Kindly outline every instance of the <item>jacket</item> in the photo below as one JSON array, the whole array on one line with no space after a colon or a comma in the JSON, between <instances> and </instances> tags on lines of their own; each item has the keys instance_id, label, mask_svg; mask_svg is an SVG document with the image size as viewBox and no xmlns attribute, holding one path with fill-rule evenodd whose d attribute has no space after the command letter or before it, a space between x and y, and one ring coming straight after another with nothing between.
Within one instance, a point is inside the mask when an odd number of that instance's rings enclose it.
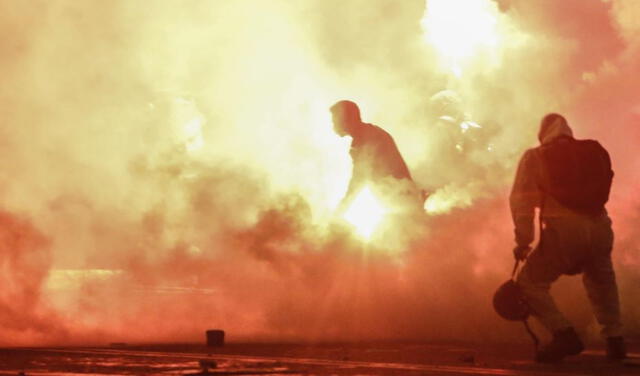
<instances>
[{"instance_id":1,"label":"jacket","mask_svg":"<svg viewBox=\"0 0 640 376\"><path fill-rule=\"evenodd\" d=\"M535 231L534 221L536 208L543 210L542 219L553 217L563 217L579 215L565 207L552 197L543 193L540 187L544 186L543 181L545 174L539 146L527 150L520 159L509 199L515 234L516 243L521 246L528 246L533 242ZM539 138L542 145L557 141L561 137L573 137L573 133L570 127L563 121L557 121L549 126L542 129Z\"/></svg>"}]
</instances>

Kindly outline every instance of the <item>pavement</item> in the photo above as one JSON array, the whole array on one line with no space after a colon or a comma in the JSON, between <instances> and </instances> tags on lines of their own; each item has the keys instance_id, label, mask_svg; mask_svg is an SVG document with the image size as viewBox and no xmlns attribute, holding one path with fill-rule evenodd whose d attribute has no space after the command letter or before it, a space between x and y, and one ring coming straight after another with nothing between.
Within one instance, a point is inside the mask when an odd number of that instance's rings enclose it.
<instances>
[{"instance_id":1,"label":"pavement","mask_svg":"<svg viewBox=\"0 0 640 376\"><path fill-rule=\"evenodd\" d=\"M567 358L562 363L550 365L538 364L531 361L533 348L526 344L481 344L375 343L343 344L228 344L222 347L208 347L196 344L164 344L142 345L115 344L103 347L0 348L0 375L225 375L458 375L511 375L516 376L609 375L613 376L640 375L640 342L629 344L631 359L624 362L607 362L602 349L590 348L581 355Z\"/></svg>"}]
</instances>

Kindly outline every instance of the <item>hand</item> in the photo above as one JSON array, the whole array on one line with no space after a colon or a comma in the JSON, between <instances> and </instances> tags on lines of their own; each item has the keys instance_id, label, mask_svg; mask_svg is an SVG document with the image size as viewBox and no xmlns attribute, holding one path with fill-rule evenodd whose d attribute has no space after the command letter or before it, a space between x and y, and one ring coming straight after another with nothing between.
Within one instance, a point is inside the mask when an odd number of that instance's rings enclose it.
<instances>
[{"instance_id":1,"label":"hand","mask_svg":"<svg viewBox=\"0 0 640 376\"><path fill-rule=\"evenodd\" d=\"M527 245L527 246L518 245L513 249L513 253L516 260L523 261L526 259L531 250L531 247Z\"/></svg>"}]
</instances>

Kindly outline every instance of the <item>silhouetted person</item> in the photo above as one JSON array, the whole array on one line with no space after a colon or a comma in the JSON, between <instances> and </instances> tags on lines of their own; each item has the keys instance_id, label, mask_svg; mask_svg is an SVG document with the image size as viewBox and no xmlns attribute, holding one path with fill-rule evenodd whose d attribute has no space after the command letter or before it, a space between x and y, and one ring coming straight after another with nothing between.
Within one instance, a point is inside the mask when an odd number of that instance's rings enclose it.
<instances>
[{"instance_id":1,"label":"silhouetted person","mask_svg":"<svg viewBox=\"0 0 640 376\"><path fill-rule=\"evenodd\" d=\"M564 117L557 114L549 114L542 119L538 136L541 145L526 151L520 161L510 197L510 205L515 227L515 238L517 245L514 250L515 258L527 261L516 280L526 298L533 314L553 335L552 341L537 352L536 360L542 362L554 362L583 351L583 345L571 324L559 310L549 292L551 284L563 274L572 275L582 273L584 285L597 320L602 326L602 335L607 339L607 355L611 360L624 359L626 353L622 335L618 291L611 258L613 235L610 219L605 208L613 175L609 154L596 140L576 140ZM528 255L534 236L534 210L540 207L541 237L538 246Z\"/></svg>"},{"instance_id":2,"label":"silhouetted person","mask_svg":"<svg viewBox=\"0 0 640 376\"><path fill-rule=\"evenodd\" d=\"M347 209L357 194L367 185L384 200L391 202L404 200L406 204L421 207L419 197L420 195L415 186L408 168L399 151L392 137L384 130L377 126L362 122L358 106L352 101L343 100L338 102L331 107L332 117L335 133L342 137L347 135L352 137L350 153L353 163L352 174L347 191L338 208L338 212L342 212Z\"/></svg>"},{"instance_id":3,"label":"silhouetted person","mask_svg":"<svg viewBox=\"0 0 640 376\"><path fill-rule=\"evenodd\" d=\"M430 98L428 103L431 117L429 125L435 128L444 148L450 149L449 152L461 155L468 154L478 149L487 149L482 138L484 131L483 127L471 119L469 115L464 111L464 107L459 95L454 90L446 89L435 94Z\"/></svg>"},{"instance_id":4,"label":"silhouetted person","mask_svg":"<svg viewBox=\"0 0 640 376\"><path fill-rule=\"evenodd\" d=\"M491 140L493 133L485 124L481 125L466 111L466 107L460 95L452 89L446 89L438 92L429 98L425 107L425 133L429 147L425 156L425 164L414 171L414 177L423 184L429 184L428 188L432 190L454 186L463 187L468 184L481 184L486 185L495 180L496 174L500 172L499 167L502 163L496 163L497 156L493 151ZM422 181L426 173L428 181Z\"/></svg>"}]
</instances>

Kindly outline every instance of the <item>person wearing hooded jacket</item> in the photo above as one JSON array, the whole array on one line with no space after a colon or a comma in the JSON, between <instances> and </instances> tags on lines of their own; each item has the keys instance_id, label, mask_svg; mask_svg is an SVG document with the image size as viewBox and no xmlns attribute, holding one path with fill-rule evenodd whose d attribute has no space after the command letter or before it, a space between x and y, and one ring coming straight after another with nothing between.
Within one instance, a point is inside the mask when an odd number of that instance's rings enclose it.
<instances>
[{"instance_id":1,"label":"person wearing hooded jacket","mask_svg":"<svg viewBox=\"0 0 640 376\"><path fill-rule=\"evenodd\" d=\"M596 215L587 215L568 208L542 189L550 184L549 175L542 157L542 148L573 140L573 133L565 118L558 114L549 114L542 119L538 136L541 145L526 151L520 160L510 197L510 206L515 228L516 246L513 253L516 259L526 262L517 278L517 282L534 316L553 334L552 341L537 352L536 362L556 362L569 355L577 355L585 348L571 324L559 310L550 294L551 284L564 274L570 275L582 273L584 285L597 320L602 327L602 335L607 339L607 355L609 359L616 360L626 358L626 352L622 336L618 290L611 258L613 235L610 218L604 208ZM534 241L535 208L539 209L542 226L540 243L532 253L530 245Z\"/></svg>"}]
</instances>

